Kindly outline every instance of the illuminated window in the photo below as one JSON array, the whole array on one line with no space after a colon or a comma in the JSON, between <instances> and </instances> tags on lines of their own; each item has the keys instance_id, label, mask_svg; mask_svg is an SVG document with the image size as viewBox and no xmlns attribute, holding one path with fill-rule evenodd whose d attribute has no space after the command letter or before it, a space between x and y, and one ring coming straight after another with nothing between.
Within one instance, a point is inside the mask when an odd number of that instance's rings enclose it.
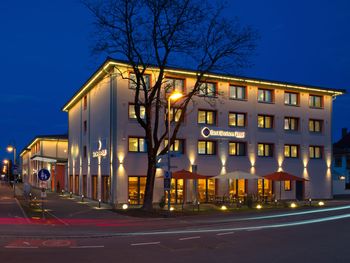
<instances>
[{"instance_id":1,"label":"illuminated window","mask_svg":"<svg viewBox=\"0 0 350 263\"><path fill-rule=\"evenodd\" d=\"M145 152L147 151L147 147L146 143L145 138L139 137L129 137L128 146L129 144L129 152Z\"/></svg>"},{"instance_id":2,"label":"illuminated window","mask_svg":"<svg viewBox=\"0 0 350 263\"><path fill-rule=\"evenodd\" d=\"M180 120L180 118L182 113L182 109L178 108L171 108L170 111L170 118L171 122L179 122Z\"/></svg>"},{"instance_id":3,"label":"illuminated window","mask_svg":"<svg viewBox=\"0 0 350 263\"><path fill-rule=\"evenodd\" d=\"M245 118L246 114L244 113L229 113L229 126L240 127L245 127Z\"/></svg>"},{"instance_id":4,"label":"illuminated window","mask_svg":"<svg viewBox=\"0 0 350 263\"><path fill-rule=\"evenodd\" d=\"M258 146L258 156L261 157L273 157L273 144L263 143L259 143Z\"/></svg>"},{"instance_id":5,"label":"illuminated window","mask_svg":"<svg viewBox=\"0 0 350 263\"><path fill-rule=\"evenodd\" d=\"M215 125L216 123L216 111L206 110L198 110L198 123L200 124L204 124Z\"/></svg>"},{"instance_id":6,"label":"illuminated window","mask_svg":"<svg viewBox=\"0 0 350 263\"><path fill-rule=\"evenodd\" d=\"M198 141L198 154L201 155L215 155L216 153L216 142L212 141Z\"/></svg>"},{"instance_id":7,"label":"illuminated window","mask_svg":"<svg viewBox=\"0 0 350 263\"><path fill-rule=\"evenodd\" d=\"M320 146L309 146L309 155L310 159L321 159L322 157L322 147Z\"/></svg>"},{"instance_id":8,"label":"illuminated window","mask_svg":"<svg viewBox=\"0 0 350 263\"><path fill-rule=\"evenodd\" d=\"M299 153L298 148L299 148L298 145L284 145L284 156L288 158L298 158L299 156L298 151Z\"/></svg>"},{"instance_id":9,"label":"illuminated window","mask_svg":"<svg viewBox=\"0 0 350 263\"><path fill-rule=\"evenodd\" d=\"M137 119L136 114L135 108L135 104L129 104L129 119ZM145 107L141 105L140 106L140 117L141 119L145 119Z\"/></svg>"},{"instance_id":10,"label":"illuminated window","mask_svg":"<svg viewBox=\"0 0 350 263\"><path fill-rule=\"evenodd\" d=\"M258 102L271 103L273 102L273 95L272 90L262 89L258 89Z\"/></svg>"},{"instance_id":11,"label":"illuminated window","mask_svg":"<svg viewBox=\"0 0 350 263\"><path fill-rule=\"evenodd\" d=\"M291 191L292 189L292 183L289 179L288 181L284 181L284 190L287 191Z\"/></svg>"},{"instance_id":12,"label":"illuminated window","mask_svg":"<svg viewBox=\"0 0 350 263\"><path fill-rule=\"evenodd\" d=\"M323 121L322 120L318 120L310 119L309 122L309 132L313 132L318 133L322 132Z\"/></svg>"},{"instance_id":13,"label":"illuminated window","mask_svg":"<svg viewBox=\"0 0 350 263\"><path fill-rule=\"evenodd\" d=\"M229 142L229 155L238 156L245 156L246 154L246 143L244 142Z\"/></svg>"},{"instance_id":14,"label":"illuminated window","mask_svg":"<svg viewBox=\"0 0 350 263\"><path fill-rule=\"evenodd\" d=\"M230 99L241 100L245 100L246 98L246 87L241 86L237 86L231 85L229 87L229 97Z\"/></svg>"},{"instance_id":15,"label":"illuminated window","mask_svg":"<svg viewBox=\"0 0 350 263\"><path fill-rule=\"evenodd\" d=\"M296 93L285 92L284 97L284 101L285 105L291 105L295 106L298 105L298 94Z\"/></svg>"},{"instance_id":16,"label":"illuminated window","mask_svg":"<svg viewBox=\"0 0 350 263\"><path fill-rule=\"evenodd\" d=\"M309 98L309 106L313 108L322 108L323 106L323 100L322 96L312 95L310 95Z\"/></svg>"},{"instance_id":17,"label":"illuminated window","mask_svg":"<svg viewBox=\"0 0 350 263\"><path fill-rule=\"evenodd\" d=\"M201 83L199 89L199 95L203 96L212 97L216 97L217 94L216 89L216 84L214 83Z\"/></svg>"},{"instance_id":18,"label":"illuminated window","mask_svg":"<svg viewBox=\"0 0 350 263\"><path fill-rule=\"evenodd\" d=\"M271 129L273 128L273 116L265 115L258 115L258 128Z\"/></svg>"},{"instance_id":19,"label":"illuminated window","mask_svg":"<svg viewBox=\"0 0 350 263\"><path fill-rule=\"evenodd\" d=\"M284 130L295 131L299 130L298 129L299 120L298 118L290 117L285 117L284 120Z\"/></svg>"},{"instance_id":20,"label":"illuminated window","mask_svg":"<svg viewBox=\"0 0 350 263\"><path fill-rule=\"evenodd\" d=\"M145 190L146 182L146 177L128 177L128 186L129 200L130 204L142 204L143 202Z\"/></svg>"},{"instance_id":21,"label":"illuminated window","mask_svg":"<svg viewBox=\"0 0 350 263\"><path fill-rule=\"evenodd\" d=\"M148 90L149 88L150 90L150 75L146 74L144 74L143 77L143 82L141 78L140 81L140 90L143 90L144 84ZM136 89L137 87L137 79L135 74L134 73L130 73L129 80L129 88L132 89Z\"/></svg>"},{"instance_id":22,"label":"illuminated window","mask_svg":"<svg viewBox=\"0 0 350 263\"><path fill-rule=\"evenodd\" d=\"M178 153L183 154L184 154L184 150L185 140L183 139L175 139L174 143L172 144L170 148L170 152ZM166 147L168 143L168 141L166 138L164 142L164 147Z\"/></svg>"},{"instance_id":23,"label":"illuminated window","mask_svg":"<svg viewBox=\"0 0 350 263\"><path fill-rule=\"evenodd\" d=\"M184 79L168 78L166 78L165 81L165 88L166 92L172 92L174 91L182 93L184 92Z\"/></svg>"}]
</instances>

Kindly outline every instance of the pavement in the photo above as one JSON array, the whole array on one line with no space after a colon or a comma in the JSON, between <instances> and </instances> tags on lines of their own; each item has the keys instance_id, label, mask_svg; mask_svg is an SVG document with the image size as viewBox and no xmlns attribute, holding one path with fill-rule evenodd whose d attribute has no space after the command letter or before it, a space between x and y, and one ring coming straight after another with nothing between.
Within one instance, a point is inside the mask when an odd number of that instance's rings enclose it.
<instances>
[{"instance_id":1,"label":"pavement","mask_svg":"<svg viewBox=\"0 0 350 263\"><path fill-rule=\"evenodd\" d=\"M52 262L98 262L102 260L124 262L218 262L308 262L350 262L350 256L347 252L350 235L350 201L326 201L326 207L307 208L295 210L291 209L275 211L260 211L237 213L226 213L170 218L140 218L130 217L113 212L106 206L101 209L96 209L96 202L82 202L77 198L49 193L45 206L49 213L53 215L45 219L26 218L20 205L13 196L13 191L8 185L0 184L0 257L2 262L36 262L48 259Z\"/></svg>"}]
</instances>

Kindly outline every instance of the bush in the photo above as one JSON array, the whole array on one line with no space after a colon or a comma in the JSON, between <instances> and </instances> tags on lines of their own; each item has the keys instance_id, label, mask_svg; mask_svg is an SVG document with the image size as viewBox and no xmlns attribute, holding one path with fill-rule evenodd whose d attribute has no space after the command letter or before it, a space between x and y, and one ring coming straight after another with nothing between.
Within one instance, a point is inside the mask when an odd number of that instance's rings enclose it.
<instances>
[{"instance_id":1,"label":"bush","mask_svg":"<svg viewBox=\"0 0 350 263\"><path fill-rule=\"evenodd\" d=\"M246 204L248 208L252 208L253 206L253 196L250 194L248 194L246 198Z\"/></svg>"},{"instance_id":2,"label":"bush","mask_svg":"<svg viewBox=\"0 0 350 263\"><path fill-rule=\"evenodd\" d=\"M159 206L162 210L165 206L165 196L162 196L159 202Z\"/></svg>"}]
</instances>

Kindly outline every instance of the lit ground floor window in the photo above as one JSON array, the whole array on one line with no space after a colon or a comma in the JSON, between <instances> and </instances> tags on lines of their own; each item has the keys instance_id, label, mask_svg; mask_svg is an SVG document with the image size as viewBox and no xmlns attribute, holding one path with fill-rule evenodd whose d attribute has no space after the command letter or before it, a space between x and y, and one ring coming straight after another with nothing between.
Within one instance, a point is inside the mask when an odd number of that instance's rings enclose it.
<instances>
[{"instance_id":1,"label":"lit ground floor window","mask_svg":"<svg viewBox=\"0 0 350 263\"><path fill-rule=\"evenodd\" d=\"M200 202L208 202L215 199L215 189L216 188L215 183L215 179L198 179L198 198Z\"/></svg>"},{"instance_id":2,"label":"lit ground floor window","mask_svg":"<svg viewBox=\"0 0 350 263\"><path fill-rule=\"evenodd\" d=\"M143 204L144 195L145 193L146 182L146 178L144 175L143 177L139 176L129 176L128 179L128 189L129 203L138 205Z\"/></svg>"},{"instance_id":3,"label":"lit ground floor window","mask_svg":"<svg viewBox=\"0 0 350 263\"><path fill-rule=\"evenodd\" d=\"M174 179L174 177L171 181L171 203L179 203L179 204L183 203L184 193L184 179Z\"/></svg>"},{"instance_id":4,"label":"lit ground floor window","mask_svg":"<svg viewBox=\"0 0 350 263\"><path fill-rule=\"evenodd\" d=\"M262 197L262 196L266 198L272 197L273 193L272 181L270 180L268 180L258 179L258 195Z\"/></svg>"},{"instance_id":5,"label":"lit ground floor window","mask_svg":"<svg viewBox=\"0 0 350 263\"><path fill-rule=\"evenodd\" d=\"M244 179L233 179L231 180L230 181L229 192L230 196L236 197L244 197L246 193L246 185L247 187L246 180Z\"/></svg>"}]
</instances>

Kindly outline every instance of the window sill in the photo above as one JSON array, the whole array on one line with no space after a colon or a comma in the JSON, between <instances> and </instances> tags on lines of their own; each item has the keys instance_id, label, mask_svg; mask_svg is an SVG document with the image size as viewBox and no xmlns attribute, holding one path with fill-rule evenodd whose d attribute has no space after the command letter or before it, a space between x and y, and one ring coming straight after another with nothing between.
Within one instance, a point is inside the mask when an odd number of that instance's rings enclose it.
<instances>
[{"instance_id":1,"label":"window sill","mask_svg":"<svg viewBox=\"0 0 350 263\"><path fill-rule=\"evenodd\" d=\"M300 104L295 104L297 105L292 104L288 104L284 103L285 106L298 107L300 107Z\"/></svg>"},{"instance_id":2,"label":"window sill","mask_svg":"<svg viewBox=\"0 0 350 263\"><path fill-rule=\"evenodd\" d=\"M237 101L247 102L249 100L247 99L241 99L233 98L229 98L230 100Z\"/></svg>"},{"instance_id":3,"label":"window sill","mask_svg":"<svg viewBox=\"0 0 350 263\"><path fill-rule=\"evenodd\" d=\"M262 101L258 101L258 103L265 104L275 104L275 102L268 102Z\"/></svg>"},{"instance_id":4,"label":"window sill","mask_svg":"<svg viewBox=\"0 0 350 263\"><path fill-rule=\"evenodd\" d=\"M319 107L309 106L310 109L316 109L321 110L325 108L323 107Z\"/></svg>"}]
</instances>

